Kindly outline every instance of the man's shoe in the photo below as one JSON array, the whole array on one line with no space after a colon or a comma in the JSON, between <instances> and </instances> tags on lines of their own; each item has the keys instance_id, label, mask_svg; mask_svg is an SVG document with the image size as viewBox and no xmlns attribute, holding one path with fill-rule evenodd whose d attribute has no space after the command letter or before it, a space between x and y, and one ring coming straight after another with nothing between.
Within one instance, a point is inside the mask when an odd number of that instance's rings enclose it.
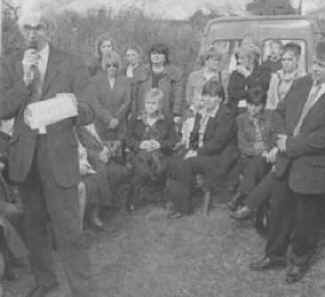
<instances>
[{"instance_id":1,"label":"man's shoe","mask_svg":"<svg viewBox=\"0 0 325 297\"><path fill-rule=\"evenodd\" d=\"M236 211L240 204L241 204L242 200L243 200L242 195L241 193L236 193L228 203L227 201L227 207L228 207L230 211Z\"/></svg>"},{"instance_id":2,"label":"man's shoe","mask_svg":"<svg viewBox=\"0 0 325 297\"><path fill-rule=\"evenodd\" d=\"M307 270L307 268L302 266L292 265L291 265L288 270L286 274L286 282L290 284L300 281L304 276Z\"/></svg>"},{"instance_id":3,"label":"man's shoe","mask_svg":"<svg viewBox=\"0 0 325 297\"><path fill-rule=\"evenodd\" d=\"M253 211L248 208L247 206L243 206L230 214L231 217L237 220L244 220L248 219L252 216L253 212Z\"/></svg>"},{"instance_id":4,"label":"man's shoe","mask_svg":"<svg viewBox=\"0 0 325 297\"><path fill-rule=\"evenodd\" d=\"M46 285L42 285L36 286L30 290L26 296L27 297L45 297L51 292L59 288L59 286L57 282L54 282L54 283Z\"/></svg>"},{"instance_id":5,"label":"man's shoe","mask_svg":"<svg viewBox=\"0 0 325 297\"><path fill-rule=\"evenodd\" d=\"M251 263L250 266L250 268L251 270L260 271L271 269L273 269L285 267L286 263L285 259L281 258L274 258L265 256L261 259Z\"/></svg>"},{"instance_id":6,"label":"man's shoe","mask_svg":"<svg viewBox=\"0 0 325 297\"><path fill-rule=\"evenodd\" d=\"M173 219L177 219L183 217L183 215L179 212L175 212L171 214L168 216L168 218Z\"/></svg>"}]
</instances>

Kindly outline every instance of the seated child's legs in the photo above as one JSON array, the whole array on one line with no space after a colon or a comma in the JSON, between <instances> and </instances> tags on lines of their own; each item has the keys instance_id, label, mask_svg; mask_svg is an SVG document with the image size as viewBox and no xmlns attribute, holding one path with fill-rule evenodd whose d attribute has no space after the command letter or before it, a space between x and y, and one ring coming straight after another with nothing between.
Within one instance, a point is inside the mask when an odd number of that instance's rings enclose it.
<instances>
[{"instance_id":1,"label":"seated child's legs","mask_svg":"<svg viewBox=\"0 0 325 297\"><path fill-rule=\"evenodd\" d=\"M270 169L270 164L266 162L266 159L261 156L254 156L250 157L246 157L246 158L243 163L242 177L239 185L238 192L243 195L248 195L263 178L267 173Z\"/></svg>"}]
</instances>

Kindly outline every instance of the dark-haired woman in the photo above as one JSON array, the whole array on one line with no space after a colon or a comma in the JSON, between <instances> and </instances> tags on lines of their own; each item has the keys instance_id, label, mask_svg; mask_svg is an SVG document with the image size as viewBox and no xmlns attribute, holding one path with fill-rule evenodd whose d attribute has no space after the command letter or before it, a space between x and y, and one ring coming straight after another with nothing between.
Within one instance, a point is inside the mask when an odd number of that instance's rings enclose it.
<instances>
[{"instance_id":1,"label":"dark-haired woman","mask_svg":"<svg viewBox=\"0 0 325 297\"><path fill-rule=\"evenodd\" d=\"M144 99L147 91L153 88L158 88L162 90L164 94L164 97L162 101L163 107L163 113L167 116L174 119L175 123L179 121L182 115L184 106L184 83L182 71L176 66L171 64L169 60L169 48L163 44L154 44L149 51L149 69L145 76L142 80L138 82L138 88L137 95L134 101L133 108L133 114L140 115L144 109Z\"/></svg>"},{"instance_id":2,"label":"dark-haired woman","mask_svg":"<svg viewBox=\"0 0 325 297\"><path fill-rule=\"evenodd\" d=\"M192 212L191 190L196 176L199 175L203 177L203 187L205 194L204 212L207 213L210 199L210 195L215 186L223 186L227 174L232 165L236 162L238 155L236 136L236 110L224 103L224 90L221 84L218 80L209 80L203 87L202 91L203 109L196 115L194 125L190 134L190 149L186 151L184 155L175 157L169 164L167 192L174 205L174 212L171 217L178 217Z\"/></svg>"}]
</instances>

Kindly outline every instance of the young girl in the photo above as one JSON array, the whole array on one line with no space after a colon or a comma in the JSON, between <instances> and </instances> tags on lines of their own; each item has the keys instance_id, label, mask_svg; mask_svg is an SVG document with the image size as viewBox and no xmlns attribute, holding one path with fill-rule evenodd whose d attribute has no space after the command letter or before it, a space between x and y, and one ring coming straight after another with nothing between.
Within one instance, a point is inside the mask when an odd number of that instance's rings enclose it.
<instances>
[{"instance_id":1,"label":"young girl","mask_svg":"<svg viewBox=\"0 0 325 297\"><path fill-rule=\"evenodd\" d=\"M164 173L165 175L165 160L172 151L172 149L176 142L176 132L173 122L162 113L162 100L164 96L163 92L159 88L155 88L148 91L145 96L144 114L130 120L128 131L128 136L126 140L127 146L130 151L130 155L134 170L131 184L132 188L129 198L128 206L130 210L134 209L135 204L140 190L145 184L155 182L163 186L165 182Z\"/></svg>"}]
</instances>

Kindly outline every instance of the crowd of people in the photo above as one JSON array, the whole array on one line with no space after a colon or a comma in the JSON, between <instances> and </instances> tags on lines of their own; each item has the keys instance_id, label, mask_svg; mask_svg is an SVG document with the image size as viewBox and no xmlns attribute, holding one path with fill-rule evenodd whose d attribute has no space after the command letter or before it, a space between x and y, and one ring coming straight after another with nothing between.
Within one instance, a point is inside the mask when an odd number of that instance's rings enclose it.
<instances>
[{"instance_id":1,"label":"crowd of people","mask_svg":"<svg viewBox=\"0 0 325 297\"><path fill-rule=\"evenodd\" d=\"M0 214L8 249L24 258L28 253L36 284L26 297L44 296L58 285L53 269L51 251L53 244L49 234L54 233L54 242L62 258L73 296L94 296L84 231L87 226L102 228L101 208L113 206L124 194L126 203L118 205L131 213L144 204L146 194L158 193L166 208L168 219L176 219L194 213L198 192L203 196L203 213L208 214L218 189L227 189L233 196L227 204L231 218L239 221L263 214L268 218L265 255L250 265L253 270L263 270L287 266L286 281L290 283L299 281L308 269L317 246L320 223L320 206L325 187L325 42L318 42L315 51L316 55L310 73L303 73L299 66L302 51L300 43L271 40L270 55L263 61L262 48L249 38L243 40L232 56L212 45L200 57L201 65L187 76L170 59L169 47L161 43L153 44L146 55L138 45L129 45L122 54L118 52L114 40L107 34L99 37L96 46L96 56L88 65L76 57L56 49L47 39L48 22L41 13L32 12L21 17L19 25L27 47L2 60L0 79L0 119L5 120L15 119L12 130L2 149L3 163L2 175L9 187L17 188L19 193L13 192L22 202L21 211L13 206L15 201L4 198ZM66 119L39 130L32 130L26 120L26 106L31 103L51 98L60 93L74 93L78 116ZM11 216L24 213L24 237L28 250L12 226ZM231 72L226 62L235 59L235 64ZM10 242L13 238L20 248Z\"/></svg>"}]
</instances>

